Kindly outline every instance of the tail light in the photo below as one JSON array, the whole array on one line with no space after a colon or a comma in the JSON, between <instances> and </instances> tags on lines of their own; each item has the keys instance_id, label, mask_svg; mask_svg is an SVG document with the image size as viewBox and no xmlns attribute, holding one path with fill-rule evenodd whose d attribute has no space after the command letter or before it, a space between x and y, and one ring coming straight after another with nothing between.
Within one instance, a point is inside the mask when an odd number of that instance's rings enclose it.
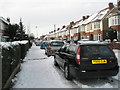
<instances>
[{"instance_id":1,"label":"tail light","mask_svg":"<svg viewBox=\"0 0 120 90\"><path fill-rule=\"evenodd\" d=\"M80 66L80 50L81 52L80 46L77 51L76 58L77 65L78 63Z\"/></svg>"},{"instance_id":2,"label":"tail light","mask_svg":"<svg viewBox=\"0 0 120 90\"><path fill-rule=\"evenodd\" d=\"M49 44L47 48L50 49L51 49L51 46Z\"/></svg>"}]
</instances>

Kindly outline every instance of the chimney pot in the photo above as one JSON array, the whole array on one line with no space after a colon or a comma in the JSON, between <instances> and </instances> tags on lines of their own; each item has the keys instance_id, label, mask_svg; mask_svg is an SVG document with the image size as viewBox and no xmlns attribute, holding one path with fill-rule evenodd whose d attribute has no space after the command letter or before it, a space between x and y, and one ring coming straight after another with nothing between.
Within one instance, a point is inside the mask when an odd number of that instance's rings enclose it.
<instances>
[{"instance_id":1,"label":"chimney pot","mask_svg":"<svg viewBox=\"0 0 120 90\"><path fill-rule=\"evenodd\" d=\"M7 20L10 24L10 18L7 18Z\"/></svg>"},{"instance_id":2,"label":"chimney pot","mask_svg":"<svg viewBox=\"0 0 120 90\"><path fill-rule=\"evenodd\" d=\"M87 19L91 16L87 15L86 18Z\"/></svg>"},{"instance_id":3,"label":"chimney pot","mask_svg":"<svg viewBox=\"0 0 120 90\"><path fill-rule=\"evenodd\" d=\"M109 9L110 11L113 7L114 9L114 6L112 2L110 2L109 5Z\"/></svg>"},{"instance_id":4,"label":"chimney pot","mask_svg":"<svg viewBox=\"0 0 120 90\"><path fill-rule=\"evenodd\" d=\"M65 25L61 28L65 28L66 26Z\"/></svg>"},{"instance_id":5,"label":"chimney pot","mask_svg":"<svg viewBox=\"0 0 120 90\"><path fill-rule=\"evenodd\" d=\"M117 2L118 8L119 12L120 10L120 1Z\"/></svg>"},{"instance_id":6,"label":"chimney pot","mask_svg":"<svg viewBox=\"0 0 120 90\"><path fill-rule=\"evenodd\" d=\"M120 6L120 1L117 2L118 6Z\"/></svg>"},{"instance_id":7,"label":"chimney pot","mask_svg":"<svg viewBox=\"0 0 120 90\"><path fill-rule=\"evenodd\" d=\"M83 22L86 18L85 15L84 17L83 15Z\"/></svg>"},{"instance_id":8,"label":"chimney pot","mask_svg":"<svg viewBox=\"0 0 120 90\"><path fill-rule=\"evenodd\" d=\"M71 24L70 25L74 24L74 21L73 21L69 23Z\"/></svg>"}]
</instances>

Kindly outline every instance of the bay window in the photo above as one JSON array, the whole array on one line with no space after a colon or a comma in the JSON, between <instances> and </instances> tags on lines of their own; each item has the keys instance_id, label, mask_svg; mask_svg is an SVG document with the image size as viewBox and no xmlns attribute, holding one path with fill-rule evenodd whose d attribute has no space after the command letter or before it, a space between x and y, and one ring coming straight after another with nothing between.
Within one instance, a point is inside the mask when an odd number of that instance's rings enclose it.
<instances>
[{"instance_id":1,"label":"bay window","mask_svg":"<svg viewBox=\"0 0 120 90\"><path fill-rule=\"evenodd\" d=\"M101 36L100 34L94 34L93 37L94 35L94 40L100 40Z\"/></svg>"},{"instance_id":2,"label":"bay window","mask_svg":"<svg viewBox=\"0 0 120 90\"><path fill-rule=\"evenodd\" d=\"M116 16L113 16L109 18L109 28L111 26L120 25L120 15Z\"/></svg>"}]
</instances>

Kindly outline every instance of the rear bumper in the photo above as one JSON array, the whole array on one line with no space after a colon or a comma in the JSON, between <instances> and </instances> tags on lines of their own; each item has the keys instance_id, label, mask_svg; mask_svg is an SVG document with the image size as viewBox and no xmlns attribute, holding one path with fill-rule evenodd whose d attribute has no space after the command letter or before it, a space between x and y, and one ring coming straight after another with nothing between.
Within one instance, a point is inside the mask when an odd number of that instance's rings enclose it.
<instances>
[{"instance_id":1,"label":"rear bumper","mask_svg":"<svg viewBox=\"0 0 120 90\"><path fill-rule=\"evenodd\" d=\"M102 70L81 70L78 68L75 69L75 75L79 78L96 78L103 77L116 76L118 74L119 70L119 66L114 67L116 68Z\"/></svg>"}]
</instances>

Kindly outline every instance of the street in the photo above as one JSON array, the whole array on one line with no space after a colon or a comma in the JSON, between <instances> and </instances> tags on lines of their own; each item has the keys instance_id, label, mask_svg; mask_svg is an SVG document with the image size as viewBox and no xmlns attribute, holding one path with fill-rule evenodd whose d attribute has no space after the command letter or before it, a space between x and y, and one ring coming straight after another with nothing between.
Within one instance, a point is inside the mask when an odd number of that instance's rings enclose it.
<instances>
[{"instance_id":1,"label":"street","mask_svg":"<svg viewBox=\"0 0 120 90\"><path fill-rule=\"evenodd\" d=\"M63 72L59 67L55 67L53 62L54 60L53 56L49 57L48 58L45 54L45 51L40 49L40 46L35 46L33 43L33 45L29 51L28 51L27 55L24 60L24 61L21 66L21 70L12 81L13 81L14 84L12 88L117 88L119 87L120 89L120 79L117 77L120 76L120 72L117 76L113 77L106 78L102 79L92 79L76 80L74 79L70 81L65 79L64 77L64 73ZM118 53L116 50L114 51Z\"/></svg>"},{"instance_id":2,"label":"street","mask_svg":"<svg viewBox=\"0 0 120 90\"><path fill-rule=\"evenodd\" d=\"M0 90L6 88L14 89L21 88L58 88L79 89L79 88L92 90L98 88L105 90L110 89L120 90L120 0L102 0L98 1L94 0L36 0L0 0Z\"/></svg>"}]
</instances>

